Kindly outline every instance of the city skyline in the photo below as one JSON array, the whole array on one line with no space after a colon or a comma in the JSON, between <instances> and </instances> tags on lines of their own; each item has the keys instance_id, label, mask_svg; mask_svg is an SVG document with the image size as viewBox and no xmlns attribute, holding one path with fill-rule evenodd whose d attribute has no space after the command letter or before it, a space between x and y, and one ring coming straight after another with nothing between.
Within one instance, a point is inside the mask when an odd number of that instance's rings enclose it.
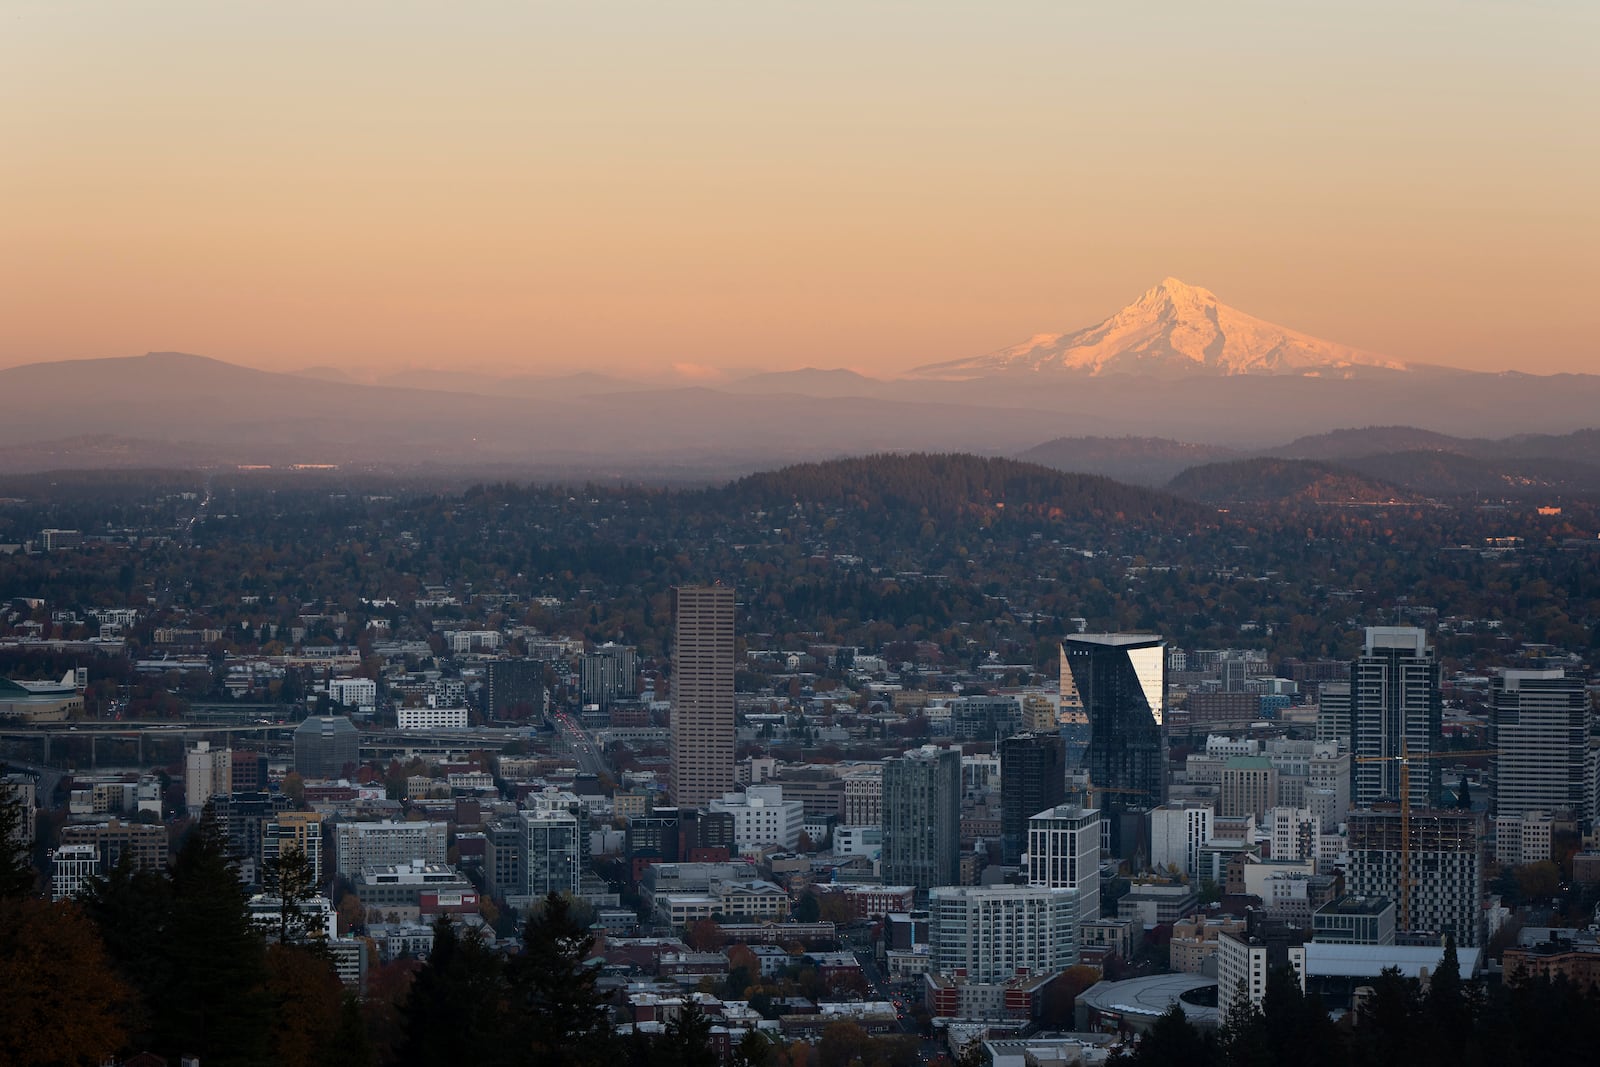
<instances>
[{"instance_id":1,"label":"city skyline","mask_svg":"<svg viewBox=\"0 0 1600 1067\"><path fill-rule=\"evenodd\" d=\"M746 370L847 366L880 377L1092 324L1167 274L1216 291L1236 306L1319 337L1409 362L1544 373L1593 370L1597 151L1578 131L1597 121L1590 48L1599 15L1580 3L1446 5L1416 2L1312 12L1256 3L1218 12L1165 4L1135 11L1016 4L1001 12L950 5L630 5L624 20L613 10L432 7L166 4L139 8L18 5L0 50L8 151L0 193L19 208L0 221L0 313L8 324L0 365L180 349L274 371L329 365L357 374L417 366L510 373L597 371L695 383Z\"/></svg>"}]
</instances>

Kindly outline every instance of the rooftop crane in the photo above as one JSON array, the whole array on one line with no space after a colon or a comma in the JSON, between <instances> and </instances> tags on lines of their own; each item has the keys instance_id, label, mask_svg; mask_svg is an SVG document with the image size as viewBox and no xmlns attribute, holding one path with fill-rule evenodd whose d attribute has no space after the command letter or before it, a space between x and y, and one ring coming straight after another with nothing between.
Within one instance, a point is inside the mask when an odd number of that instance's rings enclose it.
<instances>
[{"instance_id":1,"label":"rooftop crane","mask_svg":"<svg viewBox=\"0 0 1600 1067\"><path fill-rule=\"evenodd\" d=\"M1397 908L1399 928L1403 931L1410 930L1410 890L1412 885L1410 824L1411 810L1410 783L1410 769L1413 762L1449 759L1496 756L1500 750L1443 751L1415 754L1409 753L1406 743L1402 739L1402 754L1386 756L1355 756L1356 763L1398 762L1400 773L1399 803L1401 824L1400 834L1401 850Z\"/></svg>"}]
</instances>

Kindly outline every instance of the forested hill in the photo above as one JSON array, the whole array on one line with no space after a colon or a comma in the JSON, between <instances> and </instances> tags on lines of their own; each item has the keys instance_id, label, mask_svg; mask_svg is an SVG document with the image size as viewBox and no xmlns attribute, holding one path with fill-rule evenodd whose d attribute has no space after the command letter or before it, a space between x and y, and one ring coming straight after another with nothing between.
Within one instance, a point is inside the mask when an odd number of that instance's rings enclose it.
<instances>
[{"instance_id":1,"label":"forested hill","mask_svg":"<svg viewBox=\"0 0 1600 1067\"><path fill-rule=\"evenodd\" d=\"M932 517L953 518L1003 514L1078 521L1111 520L1160 522L1193 520L1200 514L1192 505L1165 493L1126 485L1098 476L1061 472L1038 464L967 454L880 454L803 464L749 476L727 486L728 502L744 506L777 507L798 502Z\"/></svg>"},{"instance_id":2,"label":"forested hill","mask_svg":"<svg viewBox=\"0 0 1600 1067\"><path fill-rule=\"evenodd\" d=\"M1268 503L1310 502L1323 503L1371 503L1418 500L1417 495L1356 471L1315 461L1257 458L1193 467L1179 475L1167 486L1170 491L1184 498L1216 504L1249 502Z\"/></svg>"}]
</instances>

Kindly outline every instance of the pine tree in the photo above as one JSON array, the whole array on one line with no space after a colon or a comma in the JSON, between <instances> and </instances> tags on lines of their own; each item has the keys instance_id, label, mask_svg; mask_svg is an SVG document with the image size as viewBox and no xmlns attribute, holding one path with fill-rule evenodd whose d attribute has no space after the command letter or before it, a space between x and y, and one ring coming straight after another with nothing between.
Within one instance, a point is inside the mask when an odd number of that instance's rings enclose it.
<instances>
[{"instance_id":1,"label":"pine tree","mask_svg":"<svg viewBox=\"0 0 1600 1067\"><path fill-rule=\"evenodd\" d=\"M665 1067L717 1067L718 1058L710 1043L711 1024L696 1002L690 1000L683 1007L676 1018L668 1023L665 1034L656 1044L652 1061Z\"/></svg>"},{"instance_id":2,"label":"pine tree","mask_svg":"<svg viewBox=\"0 0 1600 1067\"><path fill-rule=\"evenodd\" d=\"M134 1047L160 1047L159 1035L154 1031L156 1000L164 996L172 977L172 961L169 955L169 935L172 922L172 884L166 872L136 866L130 852L124 852L111 870L91 880L79 897L79 905L98 931L112 965L130 989L133 997L127 1015Z\"/></svg>"},{"instance_id":3,"label":"pine tree","mask_svg":"<svg viewBox=\"0 0 1600 1067\"><path fill-rule=\"evenodd\" d=\"M375 1067L377 1058L361 1008L360 997L348 992L342 998L338 1026L322 1057L322 1062L329 1067Z\"/></svg>"},{"instance_id":4,"label":"pine tree","mask_svg":"<svg viewBox=\"0 0 1600 1067\"><path fill-rule=\"evenodd\" d=\"M776 1060L776 1050L773 1044L758 1028L749 1028L733 1050L732 1059L732 1067L773 1067Z\"/></svg>"},{"instance_id":5,"label":"pine tree","mask_svg":"<svg viewBox=\"0 0 1600 1067\"><path fill-rule=\"evenodd\" d=\"M1440 964L1430 979L1422 1010L1431 1033L1431 1049L1448 1062L1458 1062L1463 1056L1471 1039L1474 1025L1472 1006L1460 973L1459 961L1453 936L1447 935Z\"/></svg>"},{"instance_id":6,"label":"pine tree","mask_svg":"<svg viewBox=\"0 0 1600 1067\"><path fill-rule=\"evenodd\" d=\"M517 1061L508 1041L505 974L501 957L487 946L481 933L473 928L461 932L448 917L441 917L433 926L434 938L427 963L418 971L402 1009L406 1036L397 1056L398 1063L412 1067L429 1067L442 1063L458 1063L497 1067Z\"/></svg>"},{"instance_id":7,"label":"pine tree","mask_svg":"<svg viewBox=\"0 0 1600 1067\"><path fill-rule=\"evenodd\" d=\"M171 963L171 980L156 1004L157 1020L169 1054L195 1054L209 1067L248 1067L271 1062L268 1038L271 1004L266 988L265 942L252 924L235 863L228 856L214 817L208 813L185 843L172 867L173 918L166 950Z\"/></svg>"},{"instance_id":8,"label":"pine tree","mask_svg":"<svg viewBox=\"0 0 1600 1067\"><path fill-rule=\"evenodd\" d=\"M554 1062L576 1065L602 1065L611 1061L613 1036L607 1012L596 989L597 972L585 964L593 947L593 935L573 920L568 899L553 892L545 899L541 913L529 918L525 928L523 953L511 963L511 986L521 1062L539 1065Z\"/></svg>"},{"instance_id":9,"label":"pine tree","mask_svg":"<svg viewBox=\"0 0 1600 1067\"><path fill-rule=\"evenodd\" d=\"M306 853L298 847L289 847L264 865L264 887L268 895L279 901L276 936L280 943L288 944L323 939L324 930L320 923L314 926L308 919L306 905L318 895L315 868Z\"/></svg>"}]
</instances>

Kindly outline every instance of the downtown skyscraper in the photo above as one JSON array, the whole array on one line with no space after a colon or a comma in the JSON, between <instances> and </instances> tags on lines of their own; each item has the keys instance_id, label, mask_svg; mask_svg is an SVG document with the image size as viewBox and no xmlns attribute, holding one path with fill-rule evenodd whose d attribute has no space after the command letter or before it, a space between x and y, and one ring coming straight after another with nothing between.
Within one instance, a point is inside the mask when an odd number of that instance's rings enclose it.
<instances>
[{"instance_id":1,"label":"downtown skyscraper","mask_svg":"<svg viewBox=\"0 0 1600 1067\"><path fill-rule=\"evenodd\" d=\"M672 791L677 807L700 808L735 788L735 707L734 684L735 635L735 597L733 588L717 585L704 587L682 587L675 589L671 730L671 763Z\"/></svg>"},{"instance_id":2,"label":"downtown skyscraper","mask_svg":"<svg viewBox=\"0 0 1600 1067\"><path fill-rule=\"evenodd\" d=\"M885 884L914 886L919 890L960 883L961 753L958 748L941 748L929 745L906 752L903 756L883 761L882 875Z\"/></svg>"},{"instance_id":3,"label":"downtown skyscraper","mask_svg":"<svg viewBox=\"0 0 1600 1067\"><path fill-rule=\"evenodd\" d=\"M1591 718L1585 680L1581 675L1568 676L1564 670L1505 670L1493 680L1490 747L1499 753L1492 759L1495 816L1514 817L1539 810L1547 813L1570 812L1580 820L1590 818L1589 801L1592 786L1584 780Z\"/></svg>"},{"instance_id":4,"label":"downtown skyscraper","mask_svg":"<svg viewBox=\"0 0 1600 1067\"><path fill-rule=\"evenodd\" d=\"M1370 627L1366 629L1364 652L1353 665L1351 689L1351 723L1355 786L1354 805L1365 809L1381 801L1400 801L1402 774L1400 756L1422 757L1409 761L1409 800L1413 808L1431 808L1438 804L1440 775L1435 761L1425 758L1437 752L1441 741L1442 702L1439 664L1423 630L1410 627Z\"/></svg>"},{"instance_id":5,"label":"downtown skyscraper","mask_svg":"<svg viewBox=\"0 0 1600 1067\"><path fill-rule=\"evenodd\" d=\"M1165 798L1167 744L1164 729L1166 662L1165 641L1158 636L1146 634L1078 634L1062 640L1060 691L1063 714L1080 714L1087 721L1089 738L1085 762L1095 800L1104 816L1104 847L1113 855L1125 857L1133 850L1136 827L1144 821L1123 818L1125 813L1144 812L1161 804Z\"/></svg>"},{"instance_id":6,"label":"downtown skyscraper","mask_svg":"<svg viewBox=\"0 0 1600 1067\"><path fill-rule=\"evenodd\" d=\"M1004 739L1000 746L1002 810L1002 862L1007 865L1017 865L1028 845L1029 821L1035 815L1065 802L1065 749L1059 734L1022 733Z\"/></svg>"}]
</instances>

